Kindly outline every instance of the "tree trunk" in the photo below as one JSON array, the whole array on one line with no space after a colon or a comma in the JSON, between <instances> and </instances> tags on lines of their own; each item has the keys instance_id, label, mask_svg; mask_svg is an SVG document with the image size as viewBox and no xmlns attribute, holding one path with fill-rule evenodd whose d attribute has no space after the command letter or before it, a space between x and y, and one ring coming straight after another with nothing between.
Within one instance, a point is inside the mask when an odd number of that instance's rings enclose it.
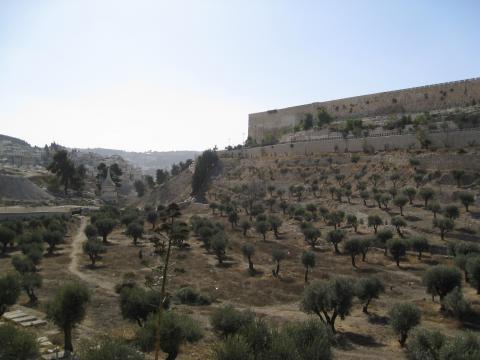
<instances>
[{"instance_id":1,"label":"tree trunk","mask_svg":"<svg viewBox=\"0 0 480 360\"><path fill-rule=\"evenodd\" d=\"M103 243L107 243L107 235L102 235L103 241Z\"/></svg>"},{"instance_id":2,"label":"tree trunk","mask_svg":"<svg viewBox=\"0 0 480 360\"><path fill-rule=\"evenodd\" d=\"M340 252L338 248L338 244L336 243L334 243L334 247L335 251L336 254L340 254Z\"/></svg>"},{"instance_id":3,"label":"tree trunk","mask_svg":"<svg viewBox=\"0 0 480 360\"><path fill-rule=\"evenodd\" d=\"M254 272L254 268L253 263L251 260L251 258L252 257L248 256L249 268L250 273L253 273Z\"/></svg>"},{"instance_id":4,"label":"tree trunk","mask_svg":"<svg viewBox=\"0 0 480 360\"><path fill-rule=\"evenodd\" d=\"M308 271L309 273L308 268L308 267L307 265L304 277L305 283L308 283Z\"/></svg>"},{"instance_id":5,"label":"tree trunk","mask_svg":"<svg viewBox=\"0 0 480 360\"><path fill-rule=\"evenodd\" d=\"M395 261L396 259L396 263L397 267L400 267L399 262L400 262L400 258L396 258Z\"/></svg>"},{"instance_id":6,"label":"tree trunk","mask_svg":"<svg viewBox=\"0 0 480 360\"><path fill-rule=\"evenodd\" d=\"M352 254L351 256L351 260L352 266L356 268L355 257L356 256Z\"/></svg>"},{"instance_id":7,"label":"tree trunk","mask_svg":"<svg viewBox=\"0 0 480 360\"><path fill-rule=\"evenodd\" d=\"M399 341L401 347L403 348L405 344L407 338L407 334L406 332L402 332L401 335L401 337Z\"/></svg>"},{"instance_id":8,"label":"tree trunk","mask_svg":"<svg viewBox=\"0 0 480 360\"><path fill-rule=\"evenodd\" d=\"M362 313L368 314L368 307L371 300L370 298L369 298L363 307L362 311L364 312Z\"/></svg>"},{"instance_id":9,"label":"tree trunk","mask_svg":"<svg viewBox=\"0 0 480 360\"><path fill-rule=\"evenodd\" d=\"M73 352L72 335L72 330L70 326L68 324L64 329L64 348L65 352L69 354L72 352Z\"/></svg>"},{"instance_id":10,"label":"tree trunk","mask_svg":"<svg viewBox=\"0 0 480 360\"><path fill-rule=\"evenodd\" d=\"M276 276L278 277L279 272L280 268L280 263L281 262L277 261L277 265L275 273Z\"/></svg>"},{"instance_id":11,"label":"tree trunk","mask_svg":"<svg viewBox=\"0 0 480 360\"><path fill-rule=\"evenodd\" d=\"M362 252L362 262L365 262L366 260L366 252Z\"/></svg>"},{"instance_id":12,"label":"tree trunk","mask_svg":"<svg viewBox=\"0 0 480 360\"><path fill-rule=\"evenodd\" d=\"M167 360L174 360L176 359L178 354L178 350L174 350L176 351L171 351L173 352L169 353L166 359Z\"/></svg>"}]
</instances>

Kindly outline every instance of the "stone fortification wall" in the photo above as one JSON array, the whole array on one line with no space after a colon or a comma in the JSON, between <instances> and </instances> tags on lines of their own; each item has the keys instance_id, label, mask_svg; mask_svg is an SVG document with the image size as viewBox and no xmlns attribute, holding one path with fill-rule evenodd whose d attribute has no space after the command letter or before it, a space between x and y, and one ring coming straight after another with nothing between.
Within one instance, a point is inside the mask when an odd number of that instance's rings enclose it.
<instances>
[{"instance_id":1,"label":"stone fortification wall","mask_svg":"<svg viewBox=\"0 0 480 360\"><path fill-rule=\"evenodd\" d=\"M351 138L345 139L338 137L327 139L286 143L260 147L249 148L241 150L225 151L220 152L220 156L245 156L250 157L302 155L315 153L342 152L361 152L368 148L372 150L379 151L401 149L422 148L415 132L409 134L399 134L360 138ZM473 145L480 145L480 128L461 130L442 132L433 132L426 135L431 142L432 146L442 148L446 147L453 148L461 148Z\"/></svg>"},{"instance_id":2,"label":"stone fortification wall","mask_svg":"<svg viewBox=\"0 0 480 360\"><path fill-rule=\"evenodd\" d=\"M393 91L323 102L319 102L298 106L252 114L249 115L249 129L248 133L250 137L260 143L267 134L279 135L283 132L290 130L299 123L306 113L316 114L319 108L324 108L334 119L341 120L351 118L360 118L395 114L418 113L435 110L471 106L480 103L480 78L465 80Z\"/></svg>"}]
</instances>

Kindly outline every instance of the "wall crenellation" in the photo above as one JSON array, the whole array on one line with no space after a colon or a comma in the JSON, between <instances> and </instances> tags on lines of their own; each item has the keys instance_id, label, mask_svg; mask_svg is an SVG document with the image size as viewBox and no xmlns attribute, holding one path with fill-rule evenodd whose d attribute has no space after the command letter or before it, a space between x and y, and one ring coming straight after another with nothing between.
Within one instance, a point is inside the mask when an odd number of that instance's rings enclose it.
<instances>
[{"instance_id":1,"label":"wall crenellation","mask_svg":"<svg viewBox=\"0 0 480 360\"><path fill-rule=\"evenodd\" d=\"M308 112L314 114L321 108L325 109L335 120L344 120L350 118L360 118L389 115L416 113L460 107L465 107L480 104L480 77L469 79L397 90L328 101L320 102L257 113L249 114L249 136L259 143L268 134L278 135L292 130Z\"/></svg>"}]
</instances>

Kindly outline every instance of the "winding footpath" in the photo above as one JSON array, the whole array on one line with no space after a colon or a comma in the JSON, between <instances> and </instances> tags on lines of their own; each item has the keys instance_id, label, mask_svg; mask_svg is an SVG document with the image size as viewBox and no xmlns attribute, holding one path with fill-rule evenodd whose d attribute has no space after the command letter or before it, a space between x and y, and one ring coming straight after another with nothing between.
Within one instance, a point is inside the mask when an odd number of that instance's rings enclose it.
<instances>
[{"instance_id":1,"label":"winding footpath","mask_svg":"<svg viewBox=\"0 0 480 360\"><path fill-rule=\"evenodd\" d=\"M114 284L110 281L105 281L95 274L89 274L80 270L79 261L79 257L83 255L83 251L82 246L87 239L84 231L87 225L88 221L86 217L82 216L80 218L81 221L76 234L73 237L71 246L70 259L68 270L83 281L91 285L102 289L111 295L116 295L114 289Z\"/></svg>"}]
</instances>

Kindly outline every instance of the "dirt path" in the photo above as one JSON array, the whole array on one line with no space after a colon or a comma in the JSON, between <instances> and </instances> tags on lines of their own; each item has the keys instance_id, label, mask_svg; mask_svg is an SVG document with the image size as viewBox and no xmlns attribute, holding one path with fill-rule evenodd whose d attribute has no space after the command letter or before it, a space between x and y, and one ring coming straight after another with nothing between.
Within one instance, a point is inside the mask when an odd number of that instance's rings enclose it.
<instances>
[{"instance_id":1,"label":"dirt path","mask_svg":"<svg viewBox=\"0 0 480 360\"><path fill-rule=\"evenodd\" d=\"M68 268L70 272L89 284L102 289L106 291L109 295L116 295L114 290L114 286L111 281L107 281L103 279L97 274L93 273L96 270L86 270L89 272L80 269L79 261L79 257L83 255L82 245L86 239L84 232L88 222L87 217L80 216L81 222L76 234L73 237L71 246L72 246L70 254L70 262Z\"/></svg>"}]
</instances>

